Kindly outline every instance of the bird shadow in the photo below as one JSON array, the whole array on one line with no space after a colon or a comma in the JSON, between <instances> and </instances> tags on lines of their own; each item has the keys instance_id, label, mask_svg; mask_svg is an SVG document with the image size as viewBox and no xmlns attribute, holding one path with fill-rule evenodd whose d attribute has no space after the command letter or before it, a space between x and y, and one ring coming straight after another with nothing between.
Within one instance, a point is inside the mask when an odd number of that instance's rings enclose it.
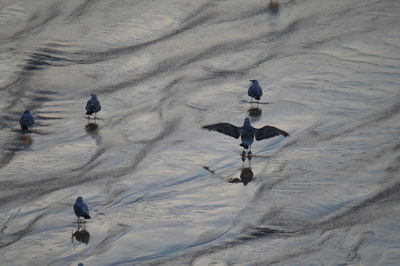
<instances>
[{"instance_id":1,"label":"bird shadow","mask_svg":"<svg viewBox=\"0 0 400 266\"><path fill-rule=\"evenodd\" d=\"M76 246L81 243L83 243L87 245L89 243L90 239L91 236L89 232L86 228L86 223L84 222L77 222L76 224L77 226L75 231L73 232L71 237L71 241L74 246Z\"/></svg>"}]
</instances>

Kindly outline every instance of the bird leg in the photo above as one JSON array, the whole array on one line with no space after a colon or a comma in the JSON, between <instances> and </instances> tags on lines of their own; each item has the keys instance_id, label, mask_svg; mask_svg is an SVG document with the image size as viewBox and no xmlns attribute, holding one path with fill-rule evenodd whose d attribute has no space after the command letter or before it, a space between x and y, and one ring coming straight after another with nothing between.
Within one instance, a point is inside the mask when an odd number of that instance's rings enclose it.
<instances>
[{"instance_id":1,"label":"bird leg","mask_svg":"<svg viewBox=\"0 0 400 266\"><path fill-rule=\"evenodd\" d=\"M250 149L248 150L247 155L246 157L246 149L243 149L242 154L241 152L242 161L244 162L247 157L249 161L252 159L252 153Z\"/></svg>"},{"instance_id":2,"label":"bird leg","mask_svg":"<svg viewBox=\"0 0 400 266\"><path fill-rule=\"evenodd\" d=\"M252 153L250 149L248 152L248 160L250 161L252 158Z\"/></svg>"},{"instance_id":3,"label":"bird leg","mask_svg":"<svg viewBox=\"0 0 400 266\"><path fill-rule=\"evenodd\" d=\"M242 159L243 163L245 161L246 155L245 149L244 148L241 154Z\"/></svg>"}]
</instances>

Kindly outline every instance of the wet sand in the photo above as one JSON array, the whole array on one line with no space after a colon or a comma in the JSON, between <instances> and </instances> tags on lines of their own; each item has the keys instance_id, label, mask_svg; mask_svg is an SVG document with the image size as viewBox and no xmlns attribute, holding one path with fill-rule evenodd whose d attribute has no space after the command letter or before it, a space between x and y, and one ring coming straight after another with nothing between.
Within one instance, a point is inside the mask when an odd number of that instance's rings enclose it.
<instances>
[{"instance_id":1,"label":"wet sand","mask_svg":"<svg viewBox=\"0 0 400 266\"><path fill-rule=\"evenodd\" d=\"M268 5L269 1L171 1L24 1L10 0L0 3L0 122L0 241L1 265L107 265L210 265L310 265L314 264L343 265L397 265L399 259L399 165L400 63L399 4L395 1L280 1L278 7ZM239 140L201 129L204 125L221 122L239 125L249 115L254 126L272 125L291 133L289 138L277 137L253 143L253 160L242 162ZM77 225L72 205L78 195L83 196L90 208L92 219L83 227ZM250 79L257 79L265 91L257 110L250 103L247 94ZM95 120L86 120L84 108L91 93L96 93L103 107ZM24 109L31 109L36 124L29 132L21 132L17 120Z\"/></svg>"}]
</instances>

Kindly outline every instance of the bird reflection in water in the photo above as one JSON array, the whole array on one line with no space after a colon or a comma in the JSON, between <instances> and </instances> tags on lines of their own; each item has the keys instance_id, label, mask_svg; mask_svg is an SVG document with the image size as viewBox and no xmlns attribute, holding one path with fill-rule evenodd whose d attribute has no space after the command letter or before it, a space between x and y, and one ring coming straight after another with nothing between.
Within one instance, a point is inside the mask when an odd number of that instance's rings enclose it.
<instances>
[{"instance_id":1,"label":"bird reflection in water","mask_svg":"<svg viewBox=\"0 0 400 266\"><path fill-rule=\"evenodd\" d=\"M27 133L23 132L19 135L19 142L22 147L27 148L32 145L33 141L33 140L30 134L25 134Z\"/></svg>"},{"instance_id":2,"label":"bird reflection in water","mask_svg":"<svg viewBox=\"0 0 400 266\"><path fill-rule=\"evenodd\" d=\"M253 107L248 110L249 116L250 117L255 118L259 118L261 116L262 112L263 111L259 108L257 107Z\"/></svg>"},{"instance_id":3,"label":"bird reflection in water","mask_svg":"<svg viewBox=\"0 0 400 266\"><path fill-rule=\"evenodd\" d=\"M88 244L90 239L90 234L86 229L86 223L85 223L79 222L81 223L77 223L77 227L76 231L72 233L71 243L76 245L80 243Z\"/></svg>"},{"instance_id":4,"label":"bird reflection in water","mask_svg":"<svg viewBox=\"0 0 400 266\"><path fill-rule=\"evenodd\" d=\"M98 124L94 122L95 123L90 122L85 126L85 130L86 130L88 134L95 134L97 133L98 125Z\"/></svg>"},{"instance_id":5,"label":"bird reflection in water","mask_svg":"<svg viewBox=\"0 0 400 266\"><path fill-rule=\"evenodd\" d=\"M249 158L249 164L246 168L243 163L243 165L241 171L240 176L238 179L237 177L229 180L228 182L231 183L243 183L244 187L245 186L254 179L253 178L254 175L251 167L250 160Z\"/></svg>"}]
</instances>

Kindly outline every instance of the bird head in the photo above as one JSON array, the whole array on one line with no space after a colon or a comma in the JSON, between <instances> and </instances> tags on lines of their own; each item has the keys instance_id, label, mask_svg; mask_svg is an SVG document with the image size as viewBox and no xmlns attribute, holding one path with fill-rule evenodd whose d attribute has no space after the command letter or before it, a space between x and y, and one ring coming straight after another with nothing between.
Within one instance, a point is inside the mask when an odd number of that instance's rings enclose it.
<instances>
[{"instance_id":1,"label":"bird head","mask_svg":"<svg viewBox=\"0 0 400 266\"><path fill-rule=\"evenodd\" d=\"M24 113L29 114L30 112L30 110L26 109L24 112Z\"/></svg>"},{"instance_id":2,"label":"bird head","mask_svg":"<svg viewBox=\"0 0 400 266\"><path fill-rule=\"evenodd\" d=\"M97 99L97 96L95 94L91 94L91 98Z\"/></svg>"},{"instance_id":3,"label":"bird head","mask_svg":"<svg viewBox=\"0 0 400 266\"><path fill-rule=\"evenodd\" d=\"M82 202L83 200L84 199L80 196L78 196L76 200L78 202Z\"/></svg>"},{"instance_id":4,"label":"bird head","mask_svg":"<svg viewBox=\"0 0 400 266\"><path fill-rule=\"evenodd\" d=\"M256 80L249 80L250 82L258 84L257 83L259 82Z\"/></svg>"}]
</instances>

